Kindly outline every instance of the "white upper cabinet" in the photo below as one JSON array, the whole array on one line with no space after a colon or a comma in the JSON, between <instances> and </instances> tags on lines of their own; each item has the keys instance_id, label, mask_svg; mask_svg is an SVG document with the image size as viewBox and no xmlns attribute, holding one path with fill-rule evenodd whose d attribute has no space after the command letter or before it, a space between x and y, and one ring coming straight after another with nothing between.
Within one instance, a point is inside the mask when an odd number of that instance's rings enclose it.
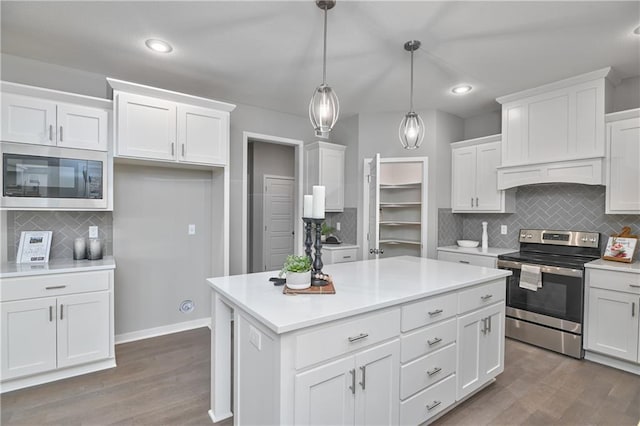
<instances>
[{"instance_id":1,"label":"white upper cabinet","mask_svg":"<svg viewBox=\"0 0 640 426\"><path fill-rule=\"evenodd\" d=\"M117 80L107 79L114 90L116 121L116 130L115 157L183 163L213 166L223 166L228 164L230 112L234 109L235 105Z\"/></svg>"},{"instance_id":2,"label":"white upper cabinet","mask_svg":"<svg viewBox=\"0 0 640 426\"><path fill-rule=\"evenodd\" d=\"M305 145L305 193L311 194L313 185L324 185L326 197L325 208L326 212L342 212L344 208L345 161L345 154L346 146L331 143L321 142L316 142Z\"/></svg>"},{"instance_id":3,"label":"white upper cabinet","mask_svg":"<svg viewBox=\"0 0 640 426\"><path fill-rule=\"evenodd\" d=\"M602 184L602 160L605 155L604 115L608 108L605 90L610 83L606 80L611 68L600 70L496 99L502 106L502 159L498 174L498 189L504 189L527 184L551 182L567 182L591 184Z\"/></svg>"},{"instance_id":4,"label":"white upper cabinet","mask_svg":"<svg viewBox=\"0 0 640 426\"><path fill-rule=\"evenodd\" d=\"M451 144L452 150L452 212L476 212L481 213L494 212L498 213L513 212L515 208L515 197L513 191L501 191L497 189L497 168L500 164L501 158L501 135L491 136L458 142Z\"/></svg>"},{"instance_id":5,"label":"white upper cabinet","mask_svg":"<svg viewBox=\"0 0 640 426\"><path fill-rule=\"evenodd\" d=\"M1 135L2 141L102 151L108 151L110 101L78 95L3 82L1 107L2 111L2 128Z\"/></svg>"},{"instance_id":6,"label":"white upper cabinet","mask_svg":"<svg viewBox=\"0 0 640 426\"><path fill-rule=\"evenodd\" d=\"M606 173L606 214L640 214L640 109L636 109L607 115L607 150Z\"/></svg>"}]
</instances>

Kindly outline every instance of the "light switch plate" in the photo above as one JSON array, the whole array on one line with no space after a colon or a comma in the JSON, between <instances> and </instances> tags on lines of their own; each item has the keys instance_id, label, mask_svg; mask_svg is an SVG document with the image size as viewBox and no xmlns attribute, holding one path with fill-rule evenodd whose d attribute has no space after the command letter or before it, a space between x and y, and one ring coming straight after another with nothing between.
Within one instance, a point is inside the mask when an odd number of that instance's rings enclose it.
<instances>
[{"instance_id":1,"label":"light switch plate","mask_svg":"<svg viewBox=\"0 0 640 426\"><path fill-rule=\"evenodd\" d=\"M338 222L336 224L336 230L339 231L341 230L341 224L342 223Z\"/></svg>"},{"instance_id":2,"label":"light switch plate","mask_svg":"<svg viewBox=\"0 0 640 426\"><path fill-rule=\"evenodd\" d=\"M195 224L189 224L188 227L188 235L195 235L196 233L196 228Z\"/></svg>"},{"instance_id":3,"label":"light switch plate","mask_svg":"<svg viewBox=\"0 0 640 426\"><path fill-rule=\"evenodd\" d=\"M89 238L98 238L99 232L98 226L89 226Z\"/></svg>"},{"instance_id":4,"label":"light switch plate","mask_svg":"<svg viewBox=\"0 0 640 426\"><path fill-rule=\"evenodd\" d=\"M260 351L261 349L261 334L255 327L251 326L249 326L249 340L252 345L257 349Z\"/></svg>"},{"instance_id":5,"label":"light switch plate","mask_svg":"<svg viewBox=\"0 0 640 426\"><path fill-rule=\"evenodd\" d=\"M501 235L506 235L507 233L507 225L501 225L500 229L501 233Z\"/></svg>"}]
</instances>

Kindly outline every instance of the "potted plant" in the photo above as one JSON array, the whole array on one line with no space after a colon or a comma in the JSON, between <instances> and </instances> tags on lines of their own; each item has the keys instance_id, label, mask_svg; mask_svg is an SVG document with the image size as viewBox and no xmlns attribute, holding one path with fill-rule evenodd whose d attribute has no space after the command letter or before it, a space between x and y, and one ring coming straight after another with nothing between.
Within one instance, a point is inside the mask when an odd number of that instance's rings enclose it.
<instances>
[{"instance_id":1,"label":"potted plant","mask_svg":"<svg viewBox=\"0 0 640 426\"><path fill-rule=\"evenodd\" d=\"M331 235L335 230L336 229L332 227L325 222L323 222L321 226L321 242L325 242L327 236Z\"/></svg>"},{"instance_id":2,"label":"potted plant","mask_svg":"<svg viewBox=\"0 0 640 426\"><path fill-rule=\"evenodd\" d=\"M288 255L279 276L281 277L286 274L286 286L292 289L305 289L310 287L311 283L311 275L312 263L310 258L305 255L304 256Z\"/></svg>"}]
</instances>

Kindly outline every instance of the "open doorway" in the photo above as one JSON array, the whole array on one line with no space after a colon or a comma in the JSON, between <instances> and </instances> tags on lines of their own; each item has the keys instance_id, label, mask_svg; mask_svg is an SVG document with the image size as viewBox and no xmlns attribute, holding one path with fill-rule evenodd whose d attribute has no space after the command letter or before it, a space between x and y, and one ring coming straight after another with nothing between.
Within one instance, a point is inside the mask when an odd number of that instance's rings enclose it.
<instances>
[{"instance_id":1,"label":"open doorway","mask_svg":"<svg viewBox=\"0 0 640 426\"><path fill-rule=\"evenodd\" d=\"M295 218L300 216L298 212L299 190L301 186L298 160L298 154L301 150L303 144L289 144L262 138L248 137L247 142L247 192L245 200L247 207L247 222L246 272L256 272L280 269L286 256L298 252L298 224Z\"/></svg>"}]
</instances>

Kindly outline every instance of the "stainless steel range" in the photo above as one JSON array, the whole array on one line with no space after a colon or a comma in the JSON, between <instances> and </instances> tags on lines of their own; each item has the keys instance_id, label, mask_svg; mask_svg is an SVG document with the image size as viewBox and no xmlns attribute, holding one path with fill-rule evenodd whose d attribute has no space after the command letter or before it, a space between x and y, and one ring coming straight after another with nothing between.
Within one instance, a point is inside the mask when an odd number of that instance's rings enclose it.
<instances>
[{"instance_id":1,"label":"stainless steel range","mask_svg":"<svg viewBox=\"0 0 640 426\"><path fill-rule=\"evenodd\" d=\"M521 251L498 256L498 268L511 270L514 274L508 278L506 312L506 336L542 347L577 358L583 358L582 342L584 294L584 264L600 257L600 234L595 232L545 230L535 230L521 229L519 239Z\"/></svg>"}]
</instances>

